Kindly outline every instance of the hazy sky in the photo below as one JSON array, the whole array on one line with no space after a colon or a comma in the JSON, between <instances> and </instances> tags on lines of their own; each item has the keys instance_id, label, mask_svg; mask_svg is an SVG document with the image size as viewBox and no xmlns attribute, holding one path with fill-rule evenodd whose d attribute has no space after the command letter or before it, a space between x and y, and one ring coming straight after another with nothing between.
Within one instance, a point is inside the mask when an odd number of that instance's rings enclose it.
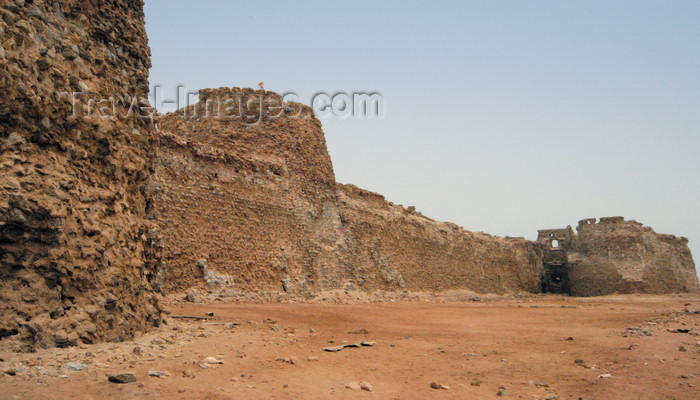
<instances>
[{"instance_id":1,"label":"hazy sky","mask_svg":"<svg viewBox=\"0 0 700 400\"><path fill-rule=\"evenodd\" d=\"M454 222L470 230L535 239L537 229L564 227L584 218L620 215L643 222L659 232L687 236L697 260L700 247L700 1L513 1L447 2L369 1L335 2L146 0L146 25L152 50L151 85L162 85L165 98L174 98L178 83L193 91L208 87L232 86L253 87L264 80L266 89L281 92L295 91L307 103L315 92L380 92L385 102L383 119L321 118L337 180L384 194L390 202L415 206L428 217Z\"/></svg>"}]
</instances>

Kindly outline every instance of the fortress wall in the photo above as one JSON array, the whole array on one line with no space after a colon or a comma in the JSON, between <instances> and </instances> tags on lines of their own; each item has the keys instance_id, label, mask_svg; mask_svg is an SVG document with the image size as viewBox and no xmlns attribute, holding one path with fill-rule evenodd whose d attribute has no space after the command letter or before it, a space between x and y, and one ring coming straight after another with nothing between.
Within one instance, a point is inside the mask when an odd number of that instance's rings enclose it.
<instances>
[{"instance_id":1,"label":"fortress wall","mask_svg":"<svg viewBox=\"0 0 700 400\"><path fill-rule=\"evenodd\" d=\"M694 261L688 247L686 238L656 233L653 229L635 221L626 221L621 217L600 218L598 224L593 220L584 220L579 223L576 245L570 255L572 294L581 296L600 295L612 293L660 293L700 292Z\"/></svg>"},{"instance_id":2,"label":"fortress wall","mask_svg":"<svg viewBox=\"0 0 700 400\"><path fill-rule=\"evenodd\" d=\"M156 172L150 185L157 200L156 213L163 232L167 270L166 289L182 290L201 282L201 273L196 266L198 260L206 258L208 268L233 276L237 289L245 291L283 290L283 281L287 289L304 292L321 284L320 270L337 267L322 265L327 252L335 252L336 241L339 236L335 206L335 179L320 123L305 106L295 105L289 112L300 116L292 118L266 118L258 123L249 122L232 114L220 117L206 116L191 105L188 116L169 114L159 121L160 143ZM270 92L221 88L200 92L200 99L218 98L235 100L241 97L271 99L277 96ZM259 115L260 110L249 109L250 115Z\"/></svg>"},{"instance_id":3,"label":"fortress wall","mask_svg":"<svg viewBox=\"0 0 700 400\"><path fill-rule=\"evenodd\" d=\"M355 264L361 273L374 279L378 287L403 287L413 290L438 291L452 289L470 289L478 292L513 293L522 291L537 292L539 288L539 277L541 269L541 249L535 243L521 239L507 239L468 231L451 223L435 221L420 214L412 208L406 209L383 200L380 196L363 190L351 185L339 185L340 216L352 240ZM401 276L400 282L395 278Z\"/></svg>"},{"instance_id":4,"label":"fortress wall","mask_svg":"<svg viewBox=\"0 0 700 400\"><path fill-rule=\"evenodd\" d=\"M150 283L158 258L157 233L145 217L150 201L143 189L150 172L155 145L149 120L125 115L143 102L131 102L127 95L146 98L150 60L141 1L4 1L0 2L0 157L0 337L3 346L16 350L30 351L38 347L65 346L104 340L123 340L160 323L160 311ZM110 97L126 100L116 106L117 114L87 115L87 99L106 99ZM71 92L83 92L74 109Z\"/></svg>"},{"instance_id":5,"label":"fortress wall","mask_svg":"<svg viewBox=\"0 0 700 400\"><path fill-rule=\"evenodd\" d=\"M196 268L197 260L206 258L208 267L234 278L238 291L281 290L309 295L323 289L396 289L423 290L470 289L481 292L537 291L540 264L538 246L524 240L499 238L468 232L452 224L433 221L410 209L391 204L380 195L348 185L336 185L320 124L306 107L297 104L289 113L295 116L300 109L304 118L264 118L257 124L248 124L237 111L231 118L208 118L201 112L210 98L254 97L275 100L271 92L221 88L200 92L201 103L179 113L166 116L159 122L160 147L152 186L157 200L156 211L163 235L168 276L166 286L170 290L182 290L201 281L202 273ZM260 111L249 109L243 112L255 116Z\"/></svg>"}]
</instances>

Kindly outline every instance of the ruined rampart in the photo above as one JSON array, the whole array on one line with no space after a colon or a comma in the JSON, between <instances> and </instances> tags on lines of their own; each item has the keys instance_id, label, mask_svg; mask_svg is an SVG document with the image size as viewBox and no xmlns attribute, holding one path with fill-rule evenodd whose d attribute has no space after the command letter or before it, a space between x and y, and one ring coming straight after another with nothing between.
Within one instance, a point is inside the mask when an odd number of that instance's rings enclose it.
<instances>
[{"instance_id":1,"label":"ruined rampart","mask_svg":"<svg viewBox=\"0 0 700 400\"><path fill-rule=\"evenodd\" d=\"M206 259L208 267L234 278L237 290L249 291L274 290L310 294L325 289L373 289L439 290L465 288L481 292L537 291L540 264L538 246L524 240L498 238L466 231L452 224L433 221L416 212L390 203L381 196L349 185L336 185L321 126L307 107L296 104L281 105L271 92L221 88L200 92L200 104L164 117L159 123L160 147L152 186L157 200L155 209L163 234L168 277L165 285L173 291L201 283L202 274L196 266L199 259ZM220 103L235 106L224 114L212 114ZM252 99L257 106L238 108L240 98ZM286 114L277 117L267 114L280 109ZM256 115L263 116L257 123L251 123Z\"/></svg>"},{"instance_id":2,"label":"ruined rampart","mask_svg":"<svg viewBox=\"0 0 700 400\"><path fill-rule=\"evenodd\" d=\"M90 99L126 95L144 99L148 91L147 79L150 60L141 1L3 1L0 6L0 196L0 344L14 349L27 351L44 346L66 346L103 340L123 340L160 322L160 312L149 282L158 256L155 226L144 218L150 201L143 190L150 171L154 147L150 121L140 118L104 118L88 115L86 108ZM120 115L126 116L132 108L143 104L124 97L117 107ZM75 108L72 95L81 91Z\"/></svg>"}]
</instances>

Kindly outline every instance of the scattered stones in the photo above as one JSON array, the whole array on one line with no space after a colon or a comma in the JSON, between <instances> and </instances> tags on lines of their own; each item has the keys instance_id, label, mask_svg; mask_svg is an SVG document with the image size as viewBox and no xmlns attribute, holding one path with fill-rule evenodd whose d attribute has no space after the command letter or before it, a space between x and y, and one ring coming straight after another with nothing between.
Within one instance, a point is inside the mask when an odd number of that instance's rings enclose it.
<instances>
[{"instance_id":1,"label":"scattered stones","mask_svg":"<svg viewBox=\"0 0 700 400\"><path fill-rule=\"evenodd\" d=\"M687 350L684 346L680 345L682 346L679 346L678 351L682 352L686 352Z\"/></svg>"},{"instance_id":2,"label":"scattered stones","mask_svg":"<svg viewBox=\"0 0 700 400\"><path fill-rule=\"evenodd\" d=\"M4 371L7 375L14 376L18 374L22 374L26 372L28 368L24 365L22 364L11 366L11 367Z\"/></svg>"},{"instance_id":3,"label":"scattered stones","mask_svg":"<svg viewBox=\"0 0 700 400\"><path fill-rule=\"evenodd\" d=\"M311 356L307 357L307 360L311 362L314 362L319 361L319 358L315 356Z\"/></svg>"},{"instance_id":4,"label":"scattered stones","mask_svg":"<svg viewBox=\"0 0 700 400\"><path fill-rule=\"evenodd\" d=\"M551 395L547 397L546 396L545 400L558 400L559 398L559 396L557 395Z\"/></svg>"},{"instance_id":5,"label":"scattered stones","mask_svg":"<svg viewBox=\"0 0 700 400\"><path fill-rule=\"evenodd\" d=\"M448 386L444 385L442 385L434 381L430 383L430 387L433 389L438 390L448 390L452 389Z\"/></svg>"},{"instance_id":6,"label":"scattered stones","mask_svg":"<svg viewBox=\"0 0 700 400\"><path fill-rule=\"evenodd\" d=\"M40 376L57 377L59 376L57 372L53 370L42 368L44 367L39 366L35 368L37 372Z\"/></svg>"},{"instance_id":7,"label":"scattered stones","mask_svg":"<svg viewBox=\"0 0 700 400\"><path fill-rule=\"evenodd\" d=\"M120 384L124 384L129 383L136 382L137 378L135 374L131 373L120 373L118 374L108 374L108 378L109 382Z\"/></svg>"},{"instance_id":8,"label":"scattered stones","mask_svg":"<svg viewBox=\"0 0 700 400\"><path fill-rule=\"evenodd\" d=\"M148 376L160 378L165 377L170 375L169 373L165 371L153 370L149 370L148 372Z\"/></svg>"},{"instance_id":9,"label":"scattered stones","mask_svg":"<svg viewBox=\"0 0 700 400\"><path fill-rule=\"evenodd\" d=\"M499 389L496 394L496 395L500 397L504 397L508 396L507 390L503 389Z\"/></svg>"},{"instance_id":10,"label":"scattered stones","mask_svg":"<svg viewBox=\"0 0 700 400\"><path fill-rule=\"evenodd\" d=\"M351 382L346 385L346 389L356 390L360 390L361 388L360 384L354 381L352 382Z\"/></svg>"},{"instance_id":11,"label":"scattered stones","mask_svg":"<svg viewBox=\"0 0 700 400\"><path fill-rule=\"evenodd\" d=\"M371 384L369 382L363 381L360 385L361 390L367 391L370 392L374 389L373 388Z\"/></svg>"},{"instance_id":12,"label":"scattered stones","mask_svg":"<svg viewBox=\"0 0 700 400\"><path fill-rule=\"evenodd\" d=\"M72 362L69 362L65 365L66 369L67 369L71 371L82 371L88 368L87 367L85 364Z\"/></svg>"},{"instance_id":13,"label":"scattered stones","mask_svg":"<svg viewBox=\"0 0 700 400\"><path fill-rule=\"evenodd\" d=\"M598 379L603 379L612 378L612 374L603 374L598 376Z\"/></svg>"},{"instance_id":14,"label":"scattered stones","mask_svg":"<svg viewBox=\"0 0 700 400\"><path fill-rule=\"evenodd\" d=\"M142 350L139 346L135 346L132 350L132 352L134 355L141 356L142 354Z\"/></svg>"},{"instance_id":15,"label":"scattered stones","mask_svg":"<svg viewBox=\"0 0 700 400\"><path fill-rule=\"evenodd\" d=\"M345 348L353 348L370 347L374 346L377 342L367 341L361 341L357 343L355 343L336 346L324 347L323 350L329 352L337 352L342 350Z\"/></svg>"},{"instance_id":16,"label":"scattered stones","mask_svg":"<svg viewBox=\"0 0 700 400\"><path fill-rule=\"evenodd\" d=\"M573 362L577 365L582 367L587 368L587 366L584 360L580 359L577 359Z\"/></svg>"},{"instance_id":17,"label":"scattered stones","mask_svg":"<svg viewBox=\"0 0 700 400\"><path fill-rule=\"evenodd\" d=\"M367 329L363 328L361 329L347 332L349 333L347 334L369 334L369 331Z\"/></svg>"},{"instance_id":18,"label":"scattered stones","mask_svg":"<svg viewBox=\"0 0 700 400\"><path fill-rule=\"evenodd\" d=\"M185 300L189 302L197 302L199 298L199 291L198 291L195 289L191 289L186 292Z\"/></svg>"},{"instance_id":19,"label":"scattered stones","mask_svg":"<svg viewBox=\"0 0 700 400\"><path fill-rule=\"evenodd\" d=\"M281 357L277 357L275 361L281 361L292 365L296 364L296 360L292 357L285 358Z\"/></svg>"},{"instance_id":20,"label":"scattered stones","mask_svg":"<svg viewBox=\"0 0 700 400\"><path fill-rule=\"evenodd\" d=\"M473 378L470 382L471 386L480 386L482 382L482 381L476 378Z\"/></svg>"},{"instance_id":21,"label":"scattered stones","mask_svg":"<svg viewBox=\"0 0 700 400\"><path fill-rule=\"evenodd\" d=\"M196 378L196 374L193 372L189 370L183 370L182 373L182 377L188 378L192 378L192 379Z\"/></svg>"}]
</instances>

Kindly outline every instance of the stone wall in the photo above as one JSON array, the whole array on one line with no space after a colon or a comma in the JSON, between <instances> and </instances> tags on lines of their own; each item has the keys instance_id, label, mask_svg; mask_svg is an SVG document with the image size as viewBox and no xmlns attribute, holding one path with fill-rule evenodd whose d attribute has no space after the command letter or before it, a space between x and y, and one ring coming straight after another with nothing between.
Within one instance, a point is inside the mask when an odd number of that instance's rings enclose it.
<instances>
[{"instance_id":1,"label":"stone wall","mask_svg":"<svg viewBox=\"0 0 700 400\"><path fill-rule=\"evenodd\" d=\"M380 195L360 189L352 185L339 185L338 195L341 222L347 231L347 240L352 251L352 260L358 279L369 282L376 288L405 288L423 291L439 291L453 289L468 289L483 293L515 293L523 291L534 293L539 291L539 278L541 271L541 248L535 243L519 238L506 239L478 232L471 232L449 222L439 222L424 216L413 207L405 208L388 202Z\"/></svg>"},{"instance_id":2,"label":"stone wall","mask_svg":"<svg viewBox=\"0 0 700 400\"><path fill-rule=\"evenodd\" d=\"M155 146L149 120L125 116L143 103L131 102L127 95L145 98L148 91L147 79L150 60L141 1L47 1L1 0L0 6L0 232L0 345L27 352L41 346L65 346L104 340L123 340L160 322L158 305L149 282L158 261L157 230L144 218L150 201L144 193ZM87 114L88 99L106 99L110 96L119 101L113 115ZM71 92L83 92L74 110Z\"/></svg>"},{"instance_id":3,"label":"stone wall","mask_svg":"<svg viewBox=\"0 0 700 400\"><path fill-rule=\"evenodd\" d=\"M596 224L595 219L581 220L577 228L577 239L569 257L571 288L571 294L579 296L601 295L612 293L665 293L700 292L695 266L686 238L656 233L653 229L635 221L625 221L623 217L605 217Z\"/></svg>"},{"instance_id":4,"label":"stone wall","mask_svg":"<svg viewBox=\"0 0 700 400\"><path fill-rule=\"evenodd\" d=\"M334 252L334 239L337 235L335 200L335 179L320 123L307 107L299 105L289 106L288 112L296 117L266 118L258 122L254 117L260 111L259 105L247 109L253 117L250 121L233 116L203 115L204 107L193 106L176 114L165 115L158 123L160 142L156 172L149 186L157 199L155 211L163 233L167 274L164 285L167 290L184 289L201 282L201 273L196 266L198 260L206 258L209 269L234 276L237 289L249 291L281 290L283 281L288 281L287 287L298 286L301 291L316 285L326 252ZM280 99L270 92L223 88L203 91L199 95L203 102L211 98L236 100L242 97ZM270 106L263 105L266 113L271 113Z\"/></svg>"},{"instance_id":5,"label":"stone wall","mask_svg":"<svg viewBox=\"0 0 700 400\"><path fill-rule=\"evenodd\" d=\"M123 340L160 323L160 310L155 292L183 290L195 286L236 285L227 289L251 292L281 291L308 296L325 289L392 289L423 290L470 289L481 292L538 292L545 260L558 254L539 243L469 232L453 224L434 221L409 208L393 205L380 195L336 182L321 125L307 106L283 103L275 93L234 88L211 89L200 92L201 103L159 119L156 130L150 118L143 118L151 57L144 28L143 1L0 0L0 271L0 346L28 352L40 347ZM566 241L572 295L589 295L622 292L698 292L698 282L686 239L657 234L643 225L616 217L582 222L575 243Z\"/></svg>"},{"instance_id":6,"label":"stone wall","mask_svg":"<svg viewBox=\"0 0 700 400\"><path fill-rule=\"evenodd\" d=\"M576 237L570 225L564 229L546 229L538 231L537 243L542 247L542 259L543 269L540 284L540 290L544 293L570 294L570 283L569 274L570 266L568 262L569 251L576 245Z\"/></svg>"},{"instance_id":7,"label":"stone wall","mask_svg":"<svg viewBox=\"0 0 700 400\"><path fill-rule=\"evenodd\" d=\"M466 231L452 224L433 221L416 212L387 202L382 196L348 185L336 185L331 163L320 124L307 107L297 104L280 104L277 96L270 92L222 88L200 92L200 103L178 113L165 116L158 123L160 142L155 174L149 186L157 198L155 211L163 234L167 272L164 284L167 290L181 290L202 283L202 275L197 266L198 260L206 258L208 268L234 277L236 291L283 291L308 295L324 289L387 289L438 290L466 288L481 292L537 291L540 265L538 246L522 239L504 239ZM221 103L237 105L240 98L253 99L256 106L233 109L223 115L214 112ZM272 116L281 109L284 115Z\"/></svg>"},{"instance_id":8,"label":"stone wall","mask_svg":"<svg viewBox=\"0 0 700 400\"><path fill-rule=\"evenodd\" d=\"M390 204L383 196L349 185L336 184L320 123L306 106L282 103L278 95L260 90L219 88L200 91L200 103L159 120L159 149L155 173L147 188L156 197L155 215L161 226L165 249L165 268L160 275L166 290L182 290L204 284L204 274L197 264L206 259L209 272L232 278L236 285L228 289L245 292L282 291L310 296L324 289L380 290L385 289L427 290L469 289L480 292L548 292L586 296L613 293L669 293L698 291L697 277L686 239L657 234L638 223L618 217L582 220L577 228L540 230L537 242L470 232L453 224L435 221L410 208Z\"/></svg>"}]
</instances>

